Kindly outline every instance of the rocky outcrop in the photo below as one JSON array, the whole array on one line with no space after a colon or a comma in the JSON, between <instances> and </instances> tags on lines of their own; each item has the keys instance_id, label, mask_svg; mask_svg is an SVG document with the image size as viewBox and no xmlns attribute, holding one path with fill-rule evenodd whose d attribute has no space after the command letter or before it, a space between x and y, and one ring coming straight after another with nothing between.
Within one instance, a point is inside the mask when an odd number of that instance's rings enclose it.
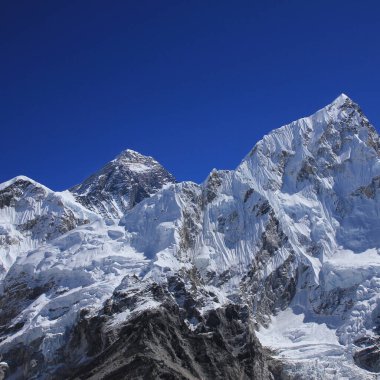
<instances>
[{"instance_id":1,"label":"rocky outcrop","mask_svg":"<svg viewBox=\"0 0 380 380\"><path fill-rule=\"evenodd\" d=\"M218 379L251 379L270 380L277 379L281 370L281 363L273 359L270 352L262 347L255 335L255 331L249 308L245 306L231 304L201 315L197 309L200 305L186 288L180 278L172 278L167 285L152 284L137 292L129 291L121 286L105 304L103 309L95 315L87 309L82 310L76 323L65 338L66 344L57 352L54 361L45 362L41 353L41 339L32 340L28 345L20 344L3 357L8 361L11 377L21 379L103 379L171 379L175 380ZM139 313L138 308L147 298L158 306ZM131 313L130 317L122 317L127 311Z\"/></svg>"},{"instance_id":2,"label":"rocky outcrop","mask_svg":"<svg viewBox=\"0 0 380 380\"><path fill-rule=\"evenodd\" d=\"M354 353L354 359L356 364L360 367L365 369L370 372L379 373L380 371L380 356L379 339L373 340L375 339L363 339L359 342L356 342L357 345L362 346L368 346L364 348L359 350Z\"/></svg>"},{"instance_id":3,"label":"rocky outcrop","mask_svg":"<svg viewBox=\"0 0 380 380\"><path fill-rule=\"evenodd\" d=\"M87 320L84 318L78 322L66 351L71 353L78 347L87 347L86 356L87 363L76 368L67 369L68 372L61 372L56 378L67 376L72 379L183 379L189 380L202 379L274 379L278 364L271 357L269 352L263 349L255 336L248 309L237 305L231 305L217 310L213 310L206 314L195 330L190 329L184 319L182 309L175 303L166 299L158 309L148 310L124 323L116 331L107 329L107 315ZM73 359L77 359L79 353L74 351ZM164 290L155 290L163 296Z\"/></svg>"},{"instance_id":4,"label":"rocky outcrop","mask_svg":"<svg viewBox=\"0 0 380 380\"><path fill-rule=\"evenodd\" d=\"M270 316L284 309L289 305L295 294L298 278L298 265L295 254L289 245L288 238L281 229L279 222L267 202L258 204L258 214L269 213L269 219L264 232L263 232L260 240L261 246L259 251L249 270L242 280L241 285L242 294L245 295L244 299L251 305L256 319L258 323L266 325L270 320ZM266 269L275 256L279 254L279 249L287 248L291 253L279 266L268 275Z\"/></svg>"}]
</instances>

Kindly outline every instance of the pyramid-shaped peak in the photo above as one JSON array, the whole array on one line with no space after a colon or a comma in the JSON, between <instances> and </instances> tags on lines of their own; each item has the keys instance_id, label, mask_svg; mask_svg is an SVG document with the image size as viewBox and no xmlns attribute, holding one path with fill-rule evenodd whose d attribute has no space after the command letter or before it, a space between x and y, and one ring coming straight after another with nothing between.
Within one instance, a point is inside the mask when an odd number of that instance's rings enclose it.
<instances>
[{"instance_id":1,"label":"pyramid-shaped peak","mask_svg":"<svg viewBox=\"0 0 380 380\"><path fill-rule=\"evenodd\" d=\"M341 93L334 101L335 102L343 102L347 100L347 99L351 100L345 93Z\"/></svg>"},{"instance_id":2,"label":"pyramid-shaped peak","mask_svg":"<svg viewBox=\"0 0 380 380\"><path fill-rule=\"evenodd\" d=\"M24 175L19 175L5 182L1 183L0 184L0 190L4 189L15 184L21 183L36 186L34 187L39 187L44 188L48 190L45 186L30 178Z\"/></svg>"},{"instance_id":3,"label":"pyramid-shaped peak","mask_svg":"<svg viewBox=\"0 0 380 380\"><path fill-rule=\"evenodd\" d=\"M339 107L346 103L353 103L352 99L347 96L346 94L342 93L331 103L331 105Z\"/></svg>"},{"instance_id":4,"label":"pyramid-shaped peak","mask_svg":"<svg viewBox=\"0 0 380 380\"><path fill-rule=\"evenodd\" d=\"M330 103L313 114L305 118L300 119L294 122L298 123L299 121L307 119L312 120L313 124L315 121L320 127L327 126L333 120L347 121L349 115L353 110L357 115L358 117L363 118L365 117L361 110L359 105L356 103L349 97L346 94L342 93Z\"/></svg>"},{"instance_id":5,"label":"pyramid-shaped peak","mask_svg":"<svg viewBox=\"0 0 380 380\"><path fill-rule=\"evenodd\" d=\"M263 137L254 147L243 161L249 160L259 148L265 146L267 147L267 154L272 153L275 146L283 150L294 151L293 146L297 146L308 145L310 150L310 144L317 144L320 140L321 136L326 136L333 133L333 129L336 132L344 130L348 133L358 134L360 129L367 129L363 133L374 141L369 143L377 146L377 142L379 138L376 131L372 126L358 104L343 92L330 103L326 105L312 114L293 121L279 128L273 130ZM306 141L299 142L295 142L301 135ZM323 143L335 143L331 137L331 141L326 141ZM289 144L288 148L284 149L284 145Z\"/></svg>"},{"instance_id":6,"label":"pyramid-shaped peak","mask_svg":"<svg viewBox=\"0 0 380 380\"><path fill-rule=\"evenodd\" d=\"M137 203L153 194L169 183L174 183L175 179L163 166L150 156L145 156L131 149L126 149L119 154L116 158L109 162L96 172L90 176L81 183L71 188L70 190L81 204L93 211L97 212L106 218L121 218L123 214Z\"/></svg>"},{"instance_id":7,"label":"pyramid-shaped peak","mask_svg":"<svg viewBox=\"0 0 380 380\"><path fill-rule=\"evenodd\" d=\"M158 165L160 165L158 161L153 158L154 157L144 155L136 151L129 149L125 149L127 150L124 150L111 161L110 164L125 165L129 166L130 164L139 163L154 167Z\"/></svg>"},{"instance_id":8,"label":"pyramid-shaped peak","mask_svg":"<svg viewBox=\"0 0 380 380\"><path fill-rule=\"evenodd\" d=\"M117 157L146 157L146 156L134 150L130 149L126 149L122 151Z\"/></svg>"}]
</instances>

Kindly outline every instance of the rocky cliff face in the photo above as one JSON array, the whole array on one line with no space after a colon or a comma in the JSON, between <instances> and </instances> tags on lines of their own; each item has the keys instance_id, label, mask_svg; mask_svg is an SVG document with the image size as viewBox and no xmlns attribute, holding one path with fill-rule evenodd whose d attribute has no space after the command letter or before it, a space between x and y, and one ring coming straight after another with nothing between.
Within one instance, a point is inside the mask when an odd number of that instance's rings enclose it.
<instances>
[{"instance_id":1,"label":"rocky cliff face","mask_svg":"<svg viewBox=\"0 0 380 380\"><path fill-rule=\"evenodd\" d=\"M70 205L92 216L87 223L79 223L37 243L11 265L2 282L0 321L0 350L13 378L45 379L66 378L86 379L129 378L204 379L214 378L297 379L373 379L372 372L378 371L378 322L380 298L379 214L380 142L378 135L359 107L344 94L313 115L275 130L258 142L235 170L212 172L202 185L189 182L178 183L155 161L128 150L82 184L71 189Z\"/></svg>"},{"instance_id":2,"label":"rocky cliff face","mask_svg":"<svg viewBox=\"0 0 380 380\"><path fill-rule=\"evenodd\" d=\"M195 300L181 292L186 304L185 308L181 308L172 298L178 294L175 290L183 289L183 284L177 279L170 279L170 288L154 285L145 290L144 294L149 294L161 306L137 313L128 321L119 325L116 331L109 328L113 313L132 309L139 303L138 299L120 293L113 295L111 308L107 306L96 317L88 318L82 317L74 329L66 349L73 361L74 371L68 369L67 375L74 379L95 379L99 378L142 379L152 378L163 379L204 379L213 378L236 379L274 379L277 364L261 346L255 335L248 308L231 305L215 310L211 310L201 317L195 307ZM184 315L195 314L201 319L196 329L189 329ZM77 347L87 347L87 360L78 368L77 363Z\"/></svg>"}]
</instances>

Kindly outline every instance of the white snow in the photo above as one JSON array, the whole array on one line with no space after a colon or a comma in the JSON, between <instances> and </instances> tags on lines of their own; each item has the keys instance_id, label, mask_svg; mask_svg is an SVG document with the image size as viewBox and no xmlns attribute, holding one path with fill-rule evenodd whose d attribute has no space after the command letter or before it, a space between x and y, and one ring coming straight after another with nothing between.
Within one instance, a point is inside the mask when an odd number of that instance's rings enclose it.
<instances>
[{"instance_id":1,"label":"white snow","mask_svg":"<svg viewBox=\"0 0 380 380\"><path fill-rule=\"evenodd\" d=\"M269 328L261 327L257 335L263 345L273 350L276 358L287 363L290 377L297 375L307 379L331 379L338 380L342 379L355 380L375 379L373 375L364 370L362 370L355 365L351 356L347 351L346 347L340 344L334 330L329 328L326 324L321 321L315 320L308 320L304 313L295 313L291 307L286 310L281 312L276 316L272 317Z\"/></svg>"}]
</instances>

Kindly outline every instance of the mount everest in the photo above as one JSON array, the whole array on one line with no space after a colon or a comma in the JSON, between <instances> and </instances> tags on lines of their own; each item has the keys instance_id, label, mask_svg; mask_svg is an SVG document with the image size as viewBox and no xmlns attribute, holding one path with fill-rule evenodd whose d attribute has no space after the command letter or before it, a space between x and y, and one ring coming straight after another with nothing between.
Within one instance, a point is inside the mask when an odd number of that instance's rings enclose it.
<instances>
[{"instance_id":1,"label":"mount everest","mask_svg":"<svg viewBox=\"0 0 380 380\"><path fill-rule=\"evenodd\" d=\"M259 141L235 170L213 170L203 184L188 182L178 183L157 161L130 150L125 151L82 183L62 192L55 192L22 175L0 185L0 351L8 379L376 379L380 369L380 140L377 133L357 104L343 94L329 105L313 114L275 130Z\"/></svg>"}]
</instances>

